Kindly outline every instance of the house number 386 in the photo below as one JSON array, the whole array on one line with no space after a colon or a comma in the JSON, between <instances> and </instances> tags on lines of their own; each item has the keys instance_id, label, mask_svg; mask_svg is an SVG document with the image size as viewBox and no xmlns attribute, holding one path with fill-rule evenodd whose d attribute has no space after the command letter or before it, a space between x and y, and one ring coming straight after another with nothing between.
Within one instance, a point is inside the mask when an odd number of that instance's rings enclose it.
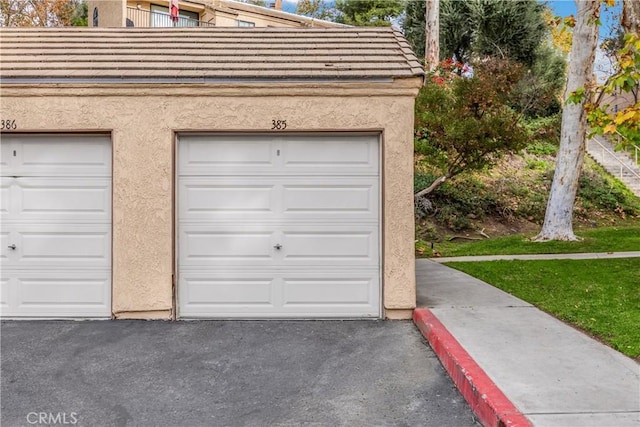
<instances>
[{"instance_id":1,"label":"house number 386","mask_svg":"<svg viewBox=\"0 0 640 427\"><path fill-rule=\"evenodd\" d=\"M274 120L276 119L272 120L272 125L271 130L284 130L287 128L287 124L286 120Z\"/></svg>"},{"instance_id":2,"label":"house number 386","mask_svg":"<svg viewBox=\"0 0 640 427\"><path fill-rule=\"evenodd\" d=\"M17 125L15 120L11 120L11 119L6 120L2 119L4 120L0 120L0 130L13 130L17 129Z\"/></svg>"}]
</instances>

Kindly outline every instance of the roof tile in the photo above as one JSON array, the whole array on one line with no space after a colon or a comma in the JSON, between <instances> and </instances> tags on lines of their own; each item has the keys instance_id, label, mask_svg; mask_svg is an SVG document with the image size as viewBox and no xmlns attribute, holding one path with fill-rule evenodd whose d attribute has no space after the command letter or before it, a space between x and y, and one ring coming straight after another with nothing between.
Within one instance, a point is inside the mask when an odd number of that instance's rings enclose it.
<instances>
[{"instance_id":1,"label":"roof tile","mask_svg":"<svg viewBox=\"0 0 640 427\"><path fill-rule=\"evenodd\" d=\"M53 80L57 82L69 79L74 81L97 82L101 81L138 82L142 80L169 81L208 79L217 81L250 80L329 80L390 79L423 76L425 72L399 31L388 28L150 28L143 29L63 28L0 28L0 77L4 83Z\"/></svg>"}]
</instances>

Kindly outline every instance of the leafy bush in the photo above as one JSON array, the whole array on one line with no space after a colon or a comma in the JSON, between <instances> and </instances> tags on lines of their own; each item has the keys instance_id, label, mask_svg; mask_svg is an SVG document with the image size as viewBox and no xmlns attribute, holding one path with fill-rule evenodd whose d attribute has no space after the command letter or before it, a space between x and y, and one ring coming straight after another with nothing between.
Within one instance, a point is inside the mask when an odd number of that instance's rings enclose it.
<instances>
[{"instance_id":1,"label":"leafy bush","mask_svg":"<svg viewBox=\"0 0 640 427\"><path fill-rule=\"evenodd\" d=\"M520 201L515 212L515 216L519 218L523 218L535 223L540 224L543 222L548 199L548 195L545 193L535 192L531 192L530 196L521 200Z\"/></svg>"},{"instance_id":2,"label":"leafy bush","mask_svg":"<svg viewBox=\"0 0 640 427\"><path fill-rule=\"evenodd\" d=\"M561 114L555 114L550 116L532 119L531 118L524 120L523 124L530 139L531 139L536 143L543 143L557 147L559 145L561 128ZM550 154L556 154L557 150Z\"/></svg>"},{"instance_id":3,"label":"leafy bush","mask_svg":"<svg viewBox=\"0 0 640 427\"><path fill-rule=\"evenodd\" d=\"M438 177L434 174L427 172L422 172L416 171L414 175L414 193L415 193L422 189L427 187L433 183Z\"/></svg>"},{"instance_id":4,"label":"leafy bush","mask_svg":"<svg viewBox=\"0 0 640 427\"><path fill-rule=\"evenodd\" d=\"M584 170L580 178L578 193L579 200L584 207L594 206L600 208L617 212L622 216L631 215L640 215L640 200L626 187L621 182L614 178L606 175L601 171L597 165Z\"/></svg>"},{"instance_id":5,"label":"leafy bush","mask_svg":"<svg viewBox=\"0 0 640 427\"><path fill-rule=\"evenodd\" d=\"M446 226L453 231L459 231L471 228L471 219L480 219L497 211L498 204L495 196L482 182L472 177L462 177L455 183L445 182L432 193L427 206L419 204L417 213L419 217L431 216L438 223ZM416 188L423 188L430 185L436 176L428 173L416 173L415 178Z\"/></svg>"},{"instance_id":6,"label":"leafy bush","mask_svg":"<svg viewBox=\"0 0 640 427\"><path fill-rule=\"evenodd\" d=\"M555 156L557 153L559 148L558 145L552 144L545 142L537 141L528 145L525 149L526 152L535 156Z\"/></svg>"},{"instance_id":7,"label":"leafy bush","mask_svg":"<svg viewBox=\"0 0 640 427\"><path fill-rule=\"evenodd\" d=\"M535 158L533 159L528 159L526 160L527 164L526 165L527 169L538 170L547 170L551 165L549 161L536 159Z\"/></svg>"},{"instance_id":8,"label":"leafy bush","mask_svg":"<svg viewBox=\"0 0 640 427\"><path fill-rule=\"evenodd\" d=\"M420 90L415 107L416 153L425 157L438 173L447 180L465 172L482 170L491 166L503 155L521 150L528 141L527 135L520 122L522 118L507 106L513 95L514 88L523 71L521 66L505 60L493 59L475 65L473 78L464 78L456 74L463 70L465 65L451 61L444 61L434 73L429 76L430 81Z\"/></svg>"}]
</instances>

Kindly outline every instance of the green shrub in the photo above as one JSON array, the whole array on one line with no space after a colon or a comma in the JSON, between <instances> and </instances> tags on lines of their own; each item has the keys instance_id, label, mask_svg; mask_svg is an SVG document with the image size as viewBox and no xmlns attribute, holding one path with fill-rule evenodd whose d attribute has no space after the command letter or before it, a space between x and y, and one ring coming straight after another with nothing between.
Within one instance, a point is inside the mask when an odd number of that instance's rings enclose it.
<instances>
[{"instance_id":1,"label":"green shrub","mask_svg":"<svg viewBox=\"0 0 640 427\"><path fill-rule=\"evenodd\" d=\"M455 232L471 228L471 219L480 219L497 212L498 204L494 193L478 180L468 176L460 176L452 183L447 181L435 190L429 197L428 206L418 206L418 216L431 216L438 223L446 226ZM416 172L415 177L415 189L421 189L427 187L434 181L436 175Z\"/></svg>"},{"instance_id":2,"label":"green shrub","mask_svg":"<svg viewBox=\"0 0 640 427\"><path fill-rule=\"evenodd\" d=\"M550 167L551 163L545 160L531 159L527 159L526 162L526 167L527 169L536 170L546 170Z\"/></svg>"},{"instance_id":3,"label":"green shrub","mask_svg":"<svg viewBox=\"0 0 640 427\"><path fill-rule=\"evenodd\" d=\"M428 187L439 177L434 174L416 171L414 174L414 194L421 190Z\"/></svg>"},{"instance_id":4,"label":"green shrub","mask_svg":"<svg viewBox=\"0 0 640 427\"><path fill-rule=\"evenodd\" d=\"M629 215L640 215L640 199L633 194L627 187L615 178L605 175L599 166L594 165L585 169L580 178L578 193L581 202L584 207L593 206Z\"/></svg>"},{"instance_id":5,"label":"green shrub","mask_svg":"<svg viewBox=\"0 0 640 427\"><path fill-rule=\"evenodd\" d=\"M514 220L522 219L538 224L543 223L554 171L551 161L545 161L527 157L528 164L536 166L526 173L513 172L512 167L502 171L495 178L483 177L478 173L473 175L462 175L453 180L447 181L434 191L426 200L418 202L417 214L418 218L429 219L423 222L433 224L457 232L476 227L488 217L497 222L508 223ZM600 222L606 218L607 222L616 217L623 218L640 216L640 200L619 181L607 173L587 157L581 177L573 216L577 221ZM427 187L438 177L431 172L425 158L415 175L415 187L416 191ZM430 229L429 238L433 241L436 231ZM419 206L424 202L425 206Z\"/></svg>"},{"instance_id":6,"label":"green shrub","mask_svg":"<svg viewBox=\"0 0 640 427\"><path fill-rule=\"evenodd\" d=\"M548 196L546 193L535 192L531 192L530 196L521 200L520 201L515 212L515 216L526 219L535 223L540 224L543 222L547 206Z\"/></svg>"},{"instance_id":7,"label":"green shrub","mask_svg":"<svg viewBox=\"0 0 640 427\"><path fill-rule=\"evenodd\" d=\"M546 117L532 118L526 119L523 123L529 137L536 142L544 142L553 145L557 147L559 144L561 128L561 114L559 113ZM557 151L548 154L555 154Z\"/></svg>"},{"instance_id":8,"label":"green shrub","mask_svg":"<svg viewBox=\"0 0 640 427\"><path fill-rule=\"evenodd\" d=\"M559 147L558 145L545 141L536 141L526 146L525 150L528 153L535 156L554 156L557 154Z\"/></svg>"}]
</instances>

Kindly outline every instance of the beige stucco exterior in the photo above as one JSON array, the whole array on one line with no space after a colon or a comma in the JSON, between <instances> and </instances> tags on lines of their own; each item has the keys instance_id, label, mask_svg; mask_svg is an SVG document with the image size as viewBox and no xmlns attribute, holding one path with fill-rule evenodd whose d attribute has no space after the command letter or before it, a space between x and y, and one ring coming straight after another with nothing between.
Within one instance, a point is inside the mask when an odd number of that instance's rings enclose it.
<instances>
[{"instance_id":1,"label":"beige stucco exterior","mask_svg":"<svg viewBox=\"0 0 640 427\"><path fill-rule=\"evenodd\" d=\"M312 132L335 131L379 131L382 136L383 171L382 176L383 305L386 318L408 318L415 305L413 179L413 114L414 98L421 83L421 77L386 83L333 83L265 85L256 84L234 85L171 85L105 86L5 85L0 89L2 117L15 119L19 132L110 132L113 146L113 183L112 310L115 318L170 319L175 313L173 281L175 261L174 206L174 150L177 133L189 131L251 131L269 133L272 119L286 120L290 131Z\"/></svg>"},{"instance_id":2,"label":"beige stucco exterior","mask_svg":"<svg viewBox=\"0 0 640 427\"><path fill-rule=\"evenodd\" d=\"M88 26L93 27L93 15L96 8L98 12L98 27L124 27L126 23L126 3L121 0L90 0L87 2L88 6Z\"/></svg>"},{"instance_id":3,"label":"beige stucco exterior","mask_svg":"<svg viewBox=\"0 0 640 427\"><path fill-rule=\"evenodd\" d=\"M240 21L253 24L257 27L334 27L342 25L284 12L276 9L272 9L234 2L227 2L220 0L202 0L197 2L180 1L180 10L198 13L198 18L201 22L219 27L238 27ZM150 26L148 13L153 5L169 7L169 0L88 0L89 19L88 26L94 27L92 18L94 9L98 8L99 21L98 26L104 28L115 28L127 26L127 19L129 19L129 24L138 27L146 27Z\"/></svg>"}]
</instances>

